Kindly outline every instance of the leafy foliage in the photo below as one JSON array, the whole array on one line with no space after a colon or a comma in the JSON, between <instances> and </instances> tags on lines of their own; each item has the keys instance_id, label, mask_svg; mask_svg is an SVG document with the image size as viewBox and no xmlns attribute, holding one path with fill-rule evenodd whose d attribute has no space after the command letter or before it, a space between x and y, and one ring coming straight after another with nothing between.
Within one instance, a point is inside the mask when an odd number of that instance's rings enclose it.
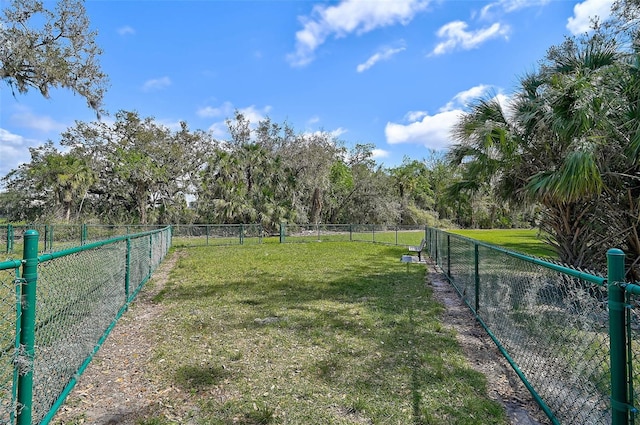
<instances>
[{"instance_id":1,"label":"leafy foliage","mask_svg":"<svg viewBox=\"0 0 640 425\"><path fill-rule=\"evenodd\" d=\"M101 51L95 43L96 33L89 30L89 21L85 13L84 2L80 0L59 0L55 10L46 9L43 2L39 0L12 0L8 6L3 8L0 18L0 78L5 81L14 92L24 93L33 88L39 91L43 96L48 97L52 88L62 87L70 89L85 98L90 108L100 111L107 80L106 75L101 71L98 60Z\"/></svg>"},{"instance_id":2,"label":"leafy foliage","mask_svg":"<svg viewBox=\"0 0 640 425\"><path fill-rule=\"evenodd\" d=\"M640 86L638 82L639 44L623 42L631 35L631 40L637 40L638 26L625 19L628 9L606 26L595 25L591 35L570 39L549 49L538 70L521 78L519 89L509 104L503 104L495 98L477 100L456 126L453 134L458 142L447 157L462 173L461 181L450 186L451 194L474 194L483 190L495 197L511 204L541 205L540 226L562 261L579 267L603 263L605 250L613 245L625 248L629 261L629 272L636 280L640 273L636 263L640 261L638 216L640 193L638 159Z\"/></svg>"},{"instance_id":3,"label":"leafy foliage","mask_svg":"<svg viewBox=\"0 0 640 425\"><path fill-rule=\"evenodd\" d=\"M260 223L268 232L276 232L281 222L312 223L433 224L436 219L432 172L426 161L406 160L401 166L387 170L377 165L373 159L373 144L357 144L349 151L329 133L297 133L287 124L276 124L268 118L255 124L239 113L227 122L230 138L218 141L202 131L192 131L182 122L179 130L173 131L159 124L151 117L143 118L133 111L118 111L113 122L78 122L61 135L60 144L68 149L60 152L51 142L42 147L32 149L32 160L9 173L4 179L7 191L0 200L0 206L9 220L76 220L109 223ZM19 207L7 204L19 199Z\"/></svg>"}]
</instances>

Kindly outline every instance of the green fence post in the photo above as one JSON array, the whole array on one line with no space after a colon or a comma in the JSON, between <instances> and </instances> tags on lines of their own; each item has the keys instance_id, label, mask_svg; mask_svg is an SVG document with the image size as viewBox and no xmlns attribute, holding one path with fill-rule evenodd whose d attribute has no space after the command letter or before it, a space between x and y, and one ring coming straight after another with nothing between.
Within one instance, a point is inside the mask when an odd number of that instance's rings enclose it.
<instances>
[{"instance_id":1,"label":"green fence post","mask_svg":"<svg viewBox=\"0 0 640 425\"><path fill-rule=\"evenodd\" d=\"M398 227L396 224L395 229L395 244L397 247L398 243Z\"/></svg>"},{"instance_id":2,"label":"green fence post","mask_svg":"<svg viewBox=\"0 0 640 425\"><path fill-rule=\"evenodd\" d=\"M435 253L434 257L436 265L441 265L439 262L438 253L439 255L438 245L438 241L440 232L439 230L435 232L434 237Z\"/></svg>"},{"instance_id":3,"label":"green fence post","mask_svg":"<svg viewBox=\"0 0 640 425\"><path fill-rule=\"evenodd\" d=\"M126 246L125 269L125 279L124 283L125 297L125 304L129 302L130 286L131 261L131 239L127 237L126 242Z\"/></svg>"},{"instance_id":4,"label":"green fence post","mask_svg":"<svg viewBox=\"0 0 640 425\"><path fill-rule=\"evenodd\" d=\"M33 366L35 355L34 351L36 310L36 292L38 265L38 253L39 233L34 230L27 230L24 234L23 263L23 270L22 274L23 280L21 312L20 341L20 349L15 364L18 369L17 402L18 406L17 419L17 425L31 425L32 417L33 389Z\"/></svg>"},{"instance_id":5,"label":"green fence post","mask_svg":"<svg viewBox=\"0 0 640 425\"><path fill-rule=\"evenodd\" d=\"M284 243L285 241L285 223L280 222L280 230L279 241L280 243Z\"/></svg>"},{"instance_id":6,"label":"green fence post","mask_svg":"<svg viewBox=\"0 0 640 425\"><path fill-rule=\"evenodd\" d=\"M44 229L44 249L45 251L49 249L50 241L50 234L51 232L50 225L45 224Z\"/></svg>"},{"instance_id":7,"label":"green fence post","mask_svg":"<svg viewBox=\"0 0 640 425\"><path fill-rule=\"evenodd\" d=\"M475 312L477 316L479 313L479 304L480 284L479 261L479 247L477 243L474 243L474 262L475 284Z\"/></svg>"},{"instance_id":8,"label":"green fence post","mask_svg":"<svg viewBox=\"0 0 640 425\"><path fill-rule=\"evenodd\" d=\"M88 239L88 233L87 224L85 223L86 224L82 224L81 231L81 245L85 245Z\"/></svg>"},{"instance_id":9,"label":"green fence post","mask_svg":"<svg viewBox=\"0 0 640 425\"><path fill-rule=\"evenodd\" d=\"M149 252L148 250L149 258L149 266L147 278L150 278L152 274L153 270L153 234L148 235L149 241Z\"/></svg>"},{"instance_id":10,"label":"green fence post","mask_svg":"<svg viewBox=\"0 0 640 425\"><path fill-rule=\"evenodd\" d=\"M451 279L451 259L450 240L450 236L451 235L447 234L447 274Z\"/></svg>"},{"instance_id":11,"label":"green fence post","mask_svg":"<svg viewBox=\"0 0 640 425\"><path fill-rule=\"evenodd\" d=\"M629 398L627 394L627 354L625 332L625 297L624 288L619 284L624 283L625 273L625 253L619 249L608 249L607 254L607 269L609 320L610 354L611 388L611 405L612 425L625 425L629 423Z\"/></svg>"},{"instance_id":12,"label":"green fence post","mask_svg":"<svg viewBox=\"0 0 640 425\"><path fill-rule=\"evenodd\" d=\"M351 243L353 241L352 234L353 230L352 229L352 224L349 224L349 233L350 239L349 239Z\"/></svg>"},{"instance_id":13,"label":"green fence post","mask_svg":"<svg viewBox=\"0 0 640 425\"><path fill-rule=\"evenodd\" d=\"M6 253L8 253L12 252L13 246L13 227L11 224L7 224L7 234L6 239L7 244L6 249Z\"/></svg>"},{"instance_id":14,"label":"green fence post","mask_svg":"<svg viewBox=\"0 0 640 425\"><path fill-rule=\"evenodd\" d=\"M206 226L206 246L210 245L209 244L209 227L211 226L207 225Z\"/></svg>"},{"instance_id":15,"label":"green fence post","mask_svg":"<svg viewBox=\"0 0 640 425\"><path fill-rule=\"evenodd\" d=\"M263 243L262 242L263 234L263 228L261 224L258 225L259 239L259 244Z\"/></svg>"},{"instance_id":16,"label":"green fence post","mask_svg":"<svg viewBox=\"0 0 640 425\"><path fill-rule=\"evenodd\" d=\"M240 225L239 234L239 241L240 245L243 245L244 239L244 228L243 224Z\"/></svg>"}]
</instances>

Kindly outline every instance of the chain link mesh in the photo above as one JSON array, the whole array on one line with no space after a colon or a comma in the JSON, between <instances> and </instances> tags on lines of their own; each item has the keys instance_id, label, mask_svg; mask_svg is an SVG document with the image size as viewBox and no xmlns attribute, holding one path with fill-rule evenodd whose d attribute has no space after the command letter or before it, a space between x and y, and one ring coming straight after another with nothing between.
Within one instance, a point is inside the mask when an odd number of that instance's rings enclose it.
<instances>
[{"instance_id":1,"label":"chain link mesh","mask_svg":"<svg viewBox=\"0 0 640 425\"><path fill-rule=\"evenodd\" d=\"M232 224L228 225L177 225L173 226L173 235L172 246L208 246L237 245L241 244L246 245L258 244L262 242L263 234L262 226L258 224Z\"/></svg>"},{"instance_id":2,"label":"chain link mesh","mask_svg":"<svg viewBox=\"0 0 640 425\"><path fill-rule=\"evenodd\" d=\"M288 223L286 226L286 242L296 242L305 243L309 242L346 241L350 241L350 225L312 224L294 224Z\"/></svg>"},{"instance_id":3,"label":"chain link mesh","mask_svg":"<svg viewBox=\"0 0 640 425\"><path fill-rule=\"evenodd\" d=\"M0 254L5 254L9 252L8 239L8 234L10 231L9 225L3 225L1 226L0 227Z\"/></svg>"},{"instance_id":4,"label":"chain link mesh","mask_svg":"<svg viewBox=\"0 0 640 425\"><path fill-rule=\"evenodd\" d=\"M371 242L393 245L420 245L421 239L424 238L424 226L420 225L408 226L399 226L348 224L298 224L288 223L285 225L285 242L290 243L329 242L341 242L348 241Z\"/></svg>"},{"instance_id":5,"label":"chain link mesh","mask_svg":"<svg viewBox=\"0 0 640 425\"><path fill-rule=\"evenodd\" d=\"M0 266L0 423L5 424L11 423L15 408L16 397L14 360L17 353L18 326L20 315L19 305L20 295L19 291L20 287L17 283L18 272L12 265Z\"/></svg>"},{"instance_id":6,"label":"chain link mesh","mask_svg":"<svg viewBox=\"0 0 640 425\"><path fill-rule=\"evenodd\" d=\"M171 228L166 228L160 231L106 241L95 246L79 247L79 238L74 248L48 255L39 257L36 296L34 358L24 354L19 340L21 295L19 281L21 261L8 261L0 264L0 424L11 424L20 410L16 400L18 379L26 371L33 371L33 399L31 410L33 423L38 423L51 414L63 391L79 373L81 366L88 361L128 303L163 259L171 246ZM59 245L63 244L65 238L70 242L78 236L69 228L62 226L58 229ZM20 242L20 252L26 227L16 227L15 234ZM52 234L52 228L44 226L38 230ZM50 251L41 240L38 249ZM128 275L129 293L125 284ZM61 229L68 230L65 237Z\"/></svg>"},{"instance_id":7,"label":"chain link mesh","mask_svg":"<svg viewBox=\"0 0 640 425\"><path fill-rule=\"evenodd\" d=\"M116 243L58 258L39 264L38 275L35 344L33 418L42 419L86 358L90 356L99 339L114 319L126 300L124 290L126 247L125 240Z\"/></svg>"},{"instance_id":8,"label":"chain link mesh","mask_svg":"<svg viewBox=\"0 0 640 425\"><path fill-rule=\"evenodd\" d=\"M628 383L631 387L630 393L633 394L633 402L634 406L640 406L640 300L637 295L627 294L628 316L628 335L629 358L631 361L631 371L633 379ZM638 413L634 411L633 414L634 423L637 423Z\"/></svg>"},{"instance_id":9,"label":"chain link mesh","mask_svg":"<svg viewBox=\"0 0 640 425\"><path fill-rule=\"evenodd\" d=\"M542 400L561 424L607 424L611 422L607 290L602 287L492 248L455 235L439 233L437 238L430 237L430 255L437 258L438 264L448 275L453 285L514 362Z\"/></svg>"}]
</instances>

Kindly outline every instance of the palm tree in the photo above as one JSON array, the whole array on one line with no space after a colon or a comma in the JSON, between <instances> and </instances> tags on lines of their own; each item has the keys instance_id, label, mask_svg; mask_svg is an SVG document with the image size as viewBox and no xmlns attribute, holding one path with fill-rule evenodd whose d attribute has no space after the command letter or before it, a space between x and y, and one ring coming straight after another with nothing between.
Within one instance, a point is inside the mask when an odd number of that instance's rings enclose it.
<instances>
[{"instance_id":1,"label":"palm tree","mask_svg":"<svg viewBox=\"0 0 640 425\"><path fill-rule=\"evenodd\" d=\"M598 199L606 190L606 165L615 150L607 143L611 130L611 116L615 111L609 101L615 94L614 87L607 83L618 70L619 55L615 43L598 33L580 43L570 40L555 48L550 49L545 62L539 71L525 76L520 80L520 88L507 112L496 99L478 100L454 128L453 134L458 142L450 152L449 158L463 168L463 180L451 189L452 192L479 190L482 185L488 185L497 197L510 201L539 203L544 207L540 225L564 262L577 266L589 265L601 251L602 219L597 213L600 206Z\"/></svg>"}]
</instances>

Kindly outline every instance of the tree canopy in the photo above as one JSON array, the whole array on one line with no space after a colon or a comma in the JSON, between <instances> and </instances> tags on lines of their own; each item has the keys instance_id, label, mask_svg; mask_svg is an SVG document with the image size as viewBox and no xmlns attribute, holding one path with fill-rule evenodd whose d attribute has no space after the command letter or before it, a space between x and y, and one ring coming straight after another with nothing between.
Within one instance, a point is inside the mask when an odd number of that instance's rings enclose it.
<instances>
[{"instance_id":1,"label":"tree canopy","mask_svg":"<svg viewBox=\"0 0 640 425\"><path fill-rule=\"evenodd\" d=\"M25 93L31 89L37 89L44 97L49 97L51 89L60 87L69 89L85 98L89 107L100 112L108 78L101 70L98 59L101 51L95 42L96 32L89 30L89 21L86 15L83 0L59 0L54 10L45 8L43 0L12 0L0 13L0 77L14 93Z\"/></svg>"},{"instance_id":2,"label":"tree canopy","mask_svg":"<svg viewBox=\"0 0 640 425\"><path fill-rule=\"evenodd\" d=\"M432 187L442 188L444 180L451 176L443 159L434 155L430 161L405 159L401 165L388 169L379 166L373 158L373 144L357 144L348 150L342 142L327 132L297 133L288 123L278 124L268 118L253 124L239 112L227 122L229 138L221 141L202 131L192 130L183 122L178 130L172 130L159 124L151 117L142 118L136 111L118 111L113 122L78 122L61 135L58 150L53 142L31 149L31 161L22 165L3 178L7 190L0 198L0 210L8 220L155 224L178 223L260 223L268 230L276 230L281 222L312 223L434 224L438 218L449 219L460 201L435 195Z\"/></svg>"},{"instance_id":3,"label":"tree canopy","mask_svg":"<svg viewBox=\"0 0 640 425\"><path fill-rule=\"evenodd\" d=\"M451 194L457 195L485 190L498 200L512 204L541 206L539 224L563 262L580 267L593 267L603 263L606 249L613 246L624 248L628 255L630 273L636 278L640 275L640 230L638 226L640 214L640 166L639 160L640 132L640 50L637 21L631 22L627 18L633 9L622 7L614 20L602 26L595 23L593 32L580 37L566 39L562 44L550 48L536 71L521 77L519 87L508 104L501 103L497 97L478 99L456 125L452 133L457 143L449 152L450 163L457 165L462 177L460 181L449 187Z\"/></svg>"}]
</instances>

